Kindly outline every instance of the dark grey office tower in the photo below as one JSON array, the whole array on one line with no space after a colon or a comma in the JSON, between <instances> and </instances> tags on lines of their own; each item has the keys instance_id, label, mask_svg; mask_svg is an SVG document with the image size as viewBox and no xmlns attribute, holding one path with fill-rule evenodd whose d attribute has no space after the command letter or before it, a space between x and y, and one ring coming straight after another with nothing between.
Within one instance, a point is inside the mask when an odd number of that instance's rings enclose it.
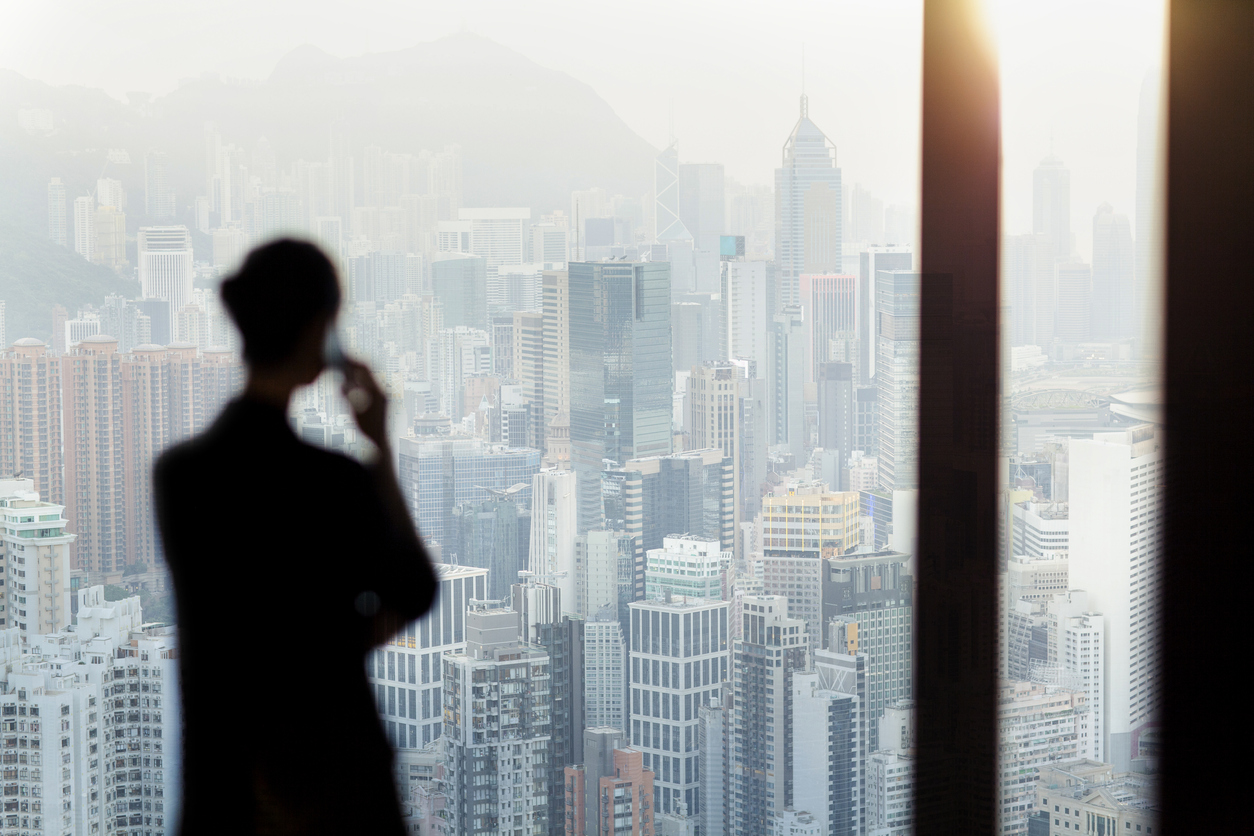
<instances>
[{"instance_id":1,"label":"dark grey office tower","mask_svg":"<svg viewBox=\"0 0 1254 836\"><path fill-rule=\"evenodd\" d=\"M819 365L818 380L819 437L817 445L827 451L835 451L840 455L839 466L845 467L851 452L855 449L854 444L856 421L856 405L853 384L853 365L848 363L825 363ZM835 485L830 485L834 489L840 489Z\"/></svg>"},{"instance_id":2,"label":"dark grey office tower","mask_svg":"<svg viewBox=\"0 0 1254 836\"><path fill-rule=\"evenodd\" d=\"M719 540L723 550L731 551L734 544L734 460L713 447L702 450L629 461L622 470L624 529L635 541L636 566L639 582L636 599L642 598L645 557L649 550L662 548L664 538L671 535L690 534L708 540Z\"/></svg>"},{"instance_id":3,"label":"dark grey office tower","mask_svg":"<svg viewBox=\"0 0 1254 836\"><path fill-rule=\"evenodd\" d=\"M488 569L489 599L504 600L510 592L510 582L517 579L519 570L527 569L530 527L530 513L524 510L512 495L500 490L485 501L477 503L462 503L454 507L452 514L460 535L457 559L460 564Z\"/></svg>"},{"instance_id":4,"label":"dark grey office tower","mask_svg":"<svg viewBox=\"0 0 1254 836\"><path fill-rule=\"evenodd\" d=\"M875 277L878 270L913 270L913 255L908 246L887 246L883 247L871 247L859 253L858 300L857 326L859 341L859 363L857 385L862 386L870 385L875 371L876 328L875 291Z\"/></svg>"},{"instance_id":5,"label":"dark grey office tower","mask_svg":"<svg viewBox=\"0 0 1254 836\"><path fill-rule=\"evenodd\" d=\"M787 597L747 595L742 598L741 635L733 644L735 711L733 736L731 833L737 836L754 836L771 833L775 814L793 805L794 793L792 675L807 669L808 639L804 620L787 617Z\"/></svg>"},{"instance_id":6,"label":"dark grey office tower","mask_svg":"<svg viewBox=\"0 0 1254 836\"><path fill-rule=\"evenodd\" d=\"M667 263L573 262L568 266L571 462L577 475L578 509L578 532L583 533L602 524L601 473L607 460L620 465L635 458L668 454L671 450L672 394L670 267Z\"/></svg>"},{"instance_id":7,"label":"dark grey office tower","mask_svg":"<svg viewBox=\"0 0 1254 836\"><path fill-rule=\"evenodd\" d=\"M842 653L848 652L848 647L832 647L841 641L833 638L849 633L849 625L856 622L857 650L867 656L865 708L869 751L877 750L878 721L886 707L901 700L913 698L913 577L907 564L910 556L890 551L824 560L822 583L823 642L827 647Z\"/></svg>"},{"instance_id":8,"label":"dark grey office tower","mask_svg":"<svg viewBox=\"0 0 1254 836\"><path fill-rule=\"evenodd\" d=\"M1135 289L1134 280L1134 251L1129 222L1126 215L1114 213L1110 205L1104 202L1098 209L1093 220L1093 250L1091 316L1090 327L1092 338L1100 340L1121 340L1134 336Z\"/></svg>"},{"instance_id":9,"label":"dark grey office tower","mask_svg":"<svg viewBox=\"0 0 1254 836\"><path fill-rule=\"evenodd\" d=\"M584 836L588 833L600 833L601 829L595 825L599 820L600 805L599 800L600 782L603 777L615 777L614 750L628 747L629 742L624 731L607 725L583 730L584 767L583 798L571 798L571 805L583 805L584 813L585 831L578 832L564 831L572 836Z\"/></svg>"},{"instance_id":10,"label":"dark grey office tower","mask_svg":"<svg viewBox=\"0 0 1254 836\"><path fill-rule=\"evenodd\" d=\"M542 583L515 583L509 590L513 609L519 613L521 641L544 648L550 658L552 705L551 745L549 765L549 820L554 834L562 834L565 815L564 767L584 762L584 692L582 681L584 666L584 619L563 615L560 588Z\"/></svg>"},{"instance_id":11,"label":"dark grey office tower","mask_svg":"<svg viewBox=\"0 0 1254 836\"><path fill-rule=\"evenodd\" d=\"M878 454L880 482L884 490L911 489L917 485L919 385L920 274L912 271L882 270L876 274L876 307L878 324L876 360L876 381L878 392L879 449Z\"/></svg>"},{"instance_id":12,"label":"dark grey office tower","mask_svg":"<svg viewBox=\"0 0 1254 836\"><path fill-rule=\"evenodd\" d=\"M856 387L855 395L854 438L853 449L862 451L865 455L873 457L878 456L878 388L873 386Z\"/></svg>"},{"instance_id":13,"label":"dark grey office tower","mask_svg":"<svg viewBox=\"0 0 1254 836\"><path fill-rule=\"evenodd\" d=\"M487 265L484 257L453 254L453 257L431 262L431 283L433 293L444 305L444 328L464 326L487 331L488 325L487 298Z\"/></svg>"}]
</instances>

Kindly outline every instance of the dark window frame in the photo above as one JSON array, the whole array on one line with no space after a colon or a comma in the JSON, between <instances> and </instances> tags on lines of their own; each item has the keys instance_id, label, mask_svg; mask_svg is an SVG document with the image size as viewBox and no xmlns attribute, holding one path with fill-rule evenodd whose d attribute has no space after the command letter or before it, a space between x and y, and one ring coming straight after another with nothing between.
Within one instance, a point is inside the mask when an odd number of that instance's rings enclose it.
<instances>
[{"instance_id":1,"label":"dark window frame","mask_svg":"<svg viewBox=\"0 0 1254 836\"><path fill-rule=\"evenodd\" d=\"M1163 375L1165 383L1169 489L1165 527L1159 823L1169 832L1240 832L1244 825L1242 770L1232 769L1193 724L1204 723L1209 695L1238 695L1242 666L1223 637L1243 635L1240 602L1216 593L1225 588L1249 589L1249 537L1239 487L1254 470L1254 451L1246 438L1254 401L1248 370L1254 367L1254 260L1249 243L1254 222L1254 4L1246 0L1169 0L1165 61L1166 111ZM997 826L996 781L996 469L999 428L999 96L996 62L978 0L925 0L923 34L921 253L922 290L916 691L918 752L914 819L917 836L993 833ZM1246 724L1228 747L1229 752L1247 748L1253 733ZM1202 793L1212 802L1199 807L1193 800Z\"/></svg>"}]
</instances>

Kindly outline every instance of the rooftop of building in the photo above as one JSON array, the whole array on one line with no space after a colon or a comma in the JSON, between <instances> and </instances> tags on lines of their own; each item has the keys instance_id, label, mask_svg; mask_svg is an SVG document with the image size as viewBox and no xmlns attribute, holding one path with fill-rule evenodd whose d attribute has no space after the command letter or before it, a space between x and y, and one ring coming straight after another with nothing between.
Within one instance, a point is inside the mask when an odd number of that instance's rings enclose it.
<instances>
[{"instance_id":1,"label":"rooftop of building","mask_svg":"<svg viewBox=\"0 0 1254 836\"><path fill-rule=\"evenodd\" d=\"M676 612L681 612L709 608L714 608L728 605L727 601L686 596L677 596L667 600L642 600L629 602L629 607L637 609L645 609Z\"/></svg>"}]
</instances>

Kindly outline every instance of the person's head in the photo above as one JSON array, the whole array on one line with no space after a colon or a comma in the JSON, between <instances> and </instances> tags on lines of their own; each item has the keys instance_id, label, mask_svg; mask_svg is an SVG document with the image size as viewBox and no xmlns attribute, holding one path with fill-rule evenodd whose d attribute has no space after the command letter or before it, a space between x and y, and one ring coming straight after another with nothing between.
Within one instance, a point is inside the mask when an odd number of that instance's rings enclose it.
<instances>
[{"instance_id":1,"label":"person's head","mask_svg":"<svg viewBox=\"0 0 1254 836\"><path fill-rule=\"evenodd\" d=\"M221 284L221 299L241 332L244 357L253 371L272 372L280 371L301 383L311 383L324 369L323 346L327 330L333 323L341 301L341 291L335 269L325 254L312 243L282 238L254 249L237 272Z\"/></svg>"}]
</instances>

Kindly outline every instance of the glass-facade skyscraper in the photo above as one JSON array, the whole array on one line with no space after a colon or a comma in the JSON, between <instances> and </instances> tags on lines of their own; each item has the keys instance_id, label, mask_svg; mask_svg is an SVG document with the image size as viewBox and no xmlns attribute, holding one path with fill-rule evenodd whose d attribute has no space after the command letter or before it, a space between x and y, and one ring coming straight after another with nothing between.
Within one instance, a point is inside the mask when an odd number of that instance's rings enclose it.
<instances>
[{"instance_id":1,"label":"glass-facade skyscraper","mask_svg":"<svg viewBox=\"0 0 1254 836\"><path fill-rule=\"evenodd\" d=\"M782 165L775 172L776 216L776 254L781 292L778 304L800 304L799 278L803 272L840 272L842 253L842 192L841 169L836 166L836 147L808 117L808 97L802 95L799 119L783 148Z\"/></svg>"},{"instance_id":2,"label":"glass-facade skyscraper","mask_svg":"<svg viewBox=\"0 0 1254 836\"><path fill-rule=\"evenodd\" d=\"M665 262L574 262L569 265L570 397L571 468L577 473L578 531L583 533L602 524L601 475L606 459L620 465L632 459L671 453L672 393L670 299L670 267Z\"/></svg>"}]
</instances>

